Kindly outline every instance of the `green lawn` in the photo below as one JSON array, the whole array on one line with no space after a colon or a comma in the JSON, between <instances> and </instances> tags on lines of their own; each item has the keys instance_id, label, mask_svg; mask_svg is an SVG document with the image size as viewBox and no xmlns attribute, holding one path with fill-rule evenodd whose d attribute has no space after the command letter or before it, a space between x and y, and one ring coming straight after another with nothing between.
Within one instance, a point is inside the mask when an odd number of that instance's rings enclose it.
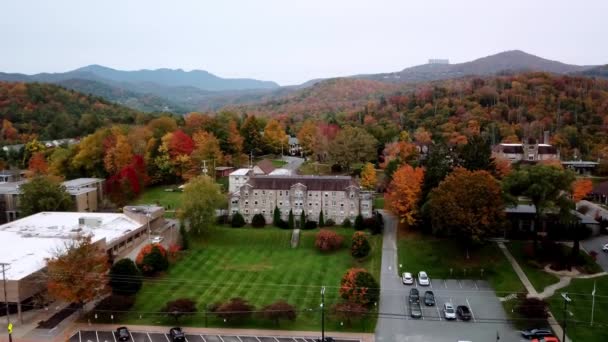
<instances>
[{"instance_id":1,"label":"green lawn","mask_svg":"<svg viewBox=\"0 0 608 342\"><path fill-rule=\"evenodd\" d=\"M385 201L384 197L381 195L378 196L374 198L373 207L376 209L384 209Z\"/></svg>"},{"instance_id":2,"label":"green lawn","mask_svg":"<svg viewBox=\"0 0 608 342\"><path fill-rule=\"evenodd\" d=\"M280 159L275 159L273 160L272 161L272 165L276 168L280 168L287 164L289 164L285 161Z\"/></svg>"},{"instance_id":3,"label":"green lawn","mask_svg":"<svg viewBox=\"0 0 608 342\"><path fill-rule=\"evenodd\" d=\"M525 257L524 250L524 246L529 242L516 241L512 241L507 244L508 249L521 267L528 278L538 293L542 292L544 288L559 281L559 278L551 274L544 272L541 265L538 264Z\"/></svg>"},{"instance_id":4,"label":"green lawn","mask_svg":"<svg viewBox=\"0 0 608 342\"><path fill-rule=\"evenodd\" d=\"M401 234L398 241L400 272L409 272L416 273L423 270L427 272L431 278L484 279L488 280L499 296L505 296L511 293L519 292L524 290L523 286L510 265L495 243L489 243L477 249L470 250L468 260L466 254L466 249L462 248L455 240L438 239L418 234Z\"/></svg>"},{"instance_id":5,"label":"green lawn","mask_svg":"<svg viewBox=\"0 0 608 342\"><path fill-rule=\"evenodd\" d=\"M319 163L306 161L302 164L298 170L298 173L304 175L330 175L332 174L331 169L331 165L329 164L321 164Z\"/></svg>"},{"instance_id":6,"label":"green lawn","mask_svg":"<svg viewBox=\"0 0 608 342\"><path fill-rule=\"evenodd\" d=\"M159 186L151 187L144 190L144 191L132 204L156 204L162 206L170 212L165 215L169 217L173 217L174 215L173 211L181 206L182 198L182 191L164 191L167 189L175 189L180 185L161 185Z\"/></svg>"},{"instance_id":7,"label":"green lawn","mask_svg":"<svg viewBox=\"0 0 608 342\"><path fill-rule=\"evenodd\" d=\"M278 328L292 330L315 330L320 328L320 287L326 286L326 308L339 300L338 290L342 275L349 267L366 267L379 280L381 261L381 236L370 237L373 254L361 263L353 259L348 248L354 230L341 228L334 229L345 237L345 246L340 251L325 255L314 248L314 237L317 231L303 231L300 246L293 250L290 246L291 231L269 228L260 229L246 228L237 229L222 227L212 229L204 240L192 242L193 248L185 253L184 257L171 267L166 275L157 279L146 280L137 298L132 314L123 319L129 324L174 324L172 319L155 314L170 300L186 297L195 299L201 312L208 305L234 297L243 297L259 308L282 298L297 307L298 317L295 322L282 322ZM369 319L343 326L329 315L327 325L329 330L374 331L376 316L371 314ZM211 316L207 319L200 313L192 317L183 318L179 323L188 326L225 326L224 322ZM274 324L256 317L242 327L277 328Z\"/></svg>"},{"instance_id":8,"label":"green lawn","mask_svg":"<svg viewBox=\"0 0 608 342\"><path fill-rule=\"evenodd\" d=\"M595 342L608 341L608 329L605 328L608 323L608 308L606 304L608 300L608 275L594 279L574 279L570 285L557 293L548 300L551 311L555 316L558 321L562 324L564 316L564 301L560 294L566 292L572 300L568 305L568 309L573 315L568 314L567 335L575 342ZM592 298L591 294L594 286L594 281L597 281L594 316L594 326L590 325L591 318Z\"/></svg>"}]
</instances>

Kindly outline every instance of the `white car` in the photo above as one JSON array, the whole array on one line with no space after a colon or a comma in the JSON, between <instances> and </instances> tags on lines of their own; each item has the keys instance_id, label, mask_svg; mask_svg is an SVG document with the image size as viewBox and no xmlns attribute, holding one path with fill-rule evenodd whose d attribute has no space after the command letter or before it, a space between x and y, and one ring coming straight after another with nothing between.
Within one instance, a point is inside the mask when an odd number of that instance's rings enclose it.
<instances>
[{"instance_id":1,"label":"white car","mask_svg":"<svg viewBox=\"0 0 608 342\"><path fill-rule=\"evenodd\" d=\"M404 272L402 276L402 278L403 284L407 285L411 285L414 283L414 279L411 273L407 272Z\"/></svg>"},{"instance_id":2,"label":"white car","mask_svg":"<svg viewBox=\"0 0 608 342\"><path fill-rule=\"evenodd\" d=\"M455 320L456 318L456 311L451 303L445 303L444 306L443 310L445 319L450 320Z\"/></svg>"},{"instance_id":3,"label":"white car","mask_svg":"<svg viewBox=\"0 0 608 342\"><path fill-rule=\"evenodd\" d=\"M604 246L603 244L602 251L607 252L608 252L608 244L605 244Z\"/></svg>"},{"instance_id":4,"label":"white car","mask_svg":"<svg viewBox=\"0 0 608 342\"><path fill-rule=\"evenodd\" d=\"M427 272L422 271L418 273L418 284L422 286L429 286L430 284L430 279L426 273Z\"/></svg>"},{"instance_id":5,"label":"white car","mask_svg":"<svg viewBox=\"0 0 608 342\"><path fill-rule=\"evenodd\" d=\"M162 242L163 241L163 237L159 236L156 236L152 238L151 241L152 244L158 244Z\"/></svg>"}]
</instances>

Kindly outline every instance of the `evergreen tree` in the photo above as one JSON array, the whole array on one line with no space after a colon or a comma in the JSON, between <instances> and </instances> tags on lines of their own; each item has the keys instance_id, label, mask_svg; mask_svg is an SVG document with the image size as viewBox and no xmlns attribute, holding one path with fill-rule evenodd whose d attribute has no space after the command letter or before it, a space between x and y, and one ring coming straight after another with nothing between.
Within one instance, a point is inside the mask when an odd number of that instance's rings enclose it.
<instances>
[{"instance_id":1,"label":"evergreen tree","mask_svg":"<svg viewBox=\"0 0 608 342\"><path fill-rule=\"evenodd\" d=\"M179 229L181 240L181 244L182 250L186 250L189 248L189 244L188 237L184 222L182 220L180 223L180 229Z\"/></svg>"},{"instance_id":2,"label":"evergreen tree","mask_svg":"<svg viewBox=\"0 0 608 342\"><path fill-rule=\"evenodd\" d=\"M321 210L319 216L318 226L320 227L324 227L325 225L323 210Z\"/></svg>"},{"instance_id":3,"label":"evergreen tree","mask_svg":"<svg viewBox=\"0 0 608 342\"><path fill-rule=\"evenodd\" d=\"M357 214L354 225L355 230L363 230L365 229L364 225L364 221L362 216L360 213L358 216Z\"/></svg>"},{"instance_id":4,"label":"evergreen tree","mask_svg":"<svg viewBox=\"0 0 608 342\"><path fill-rule=\"evenodd\" d=\"M294 217L293 212L290 208L288 222L288 228L290 229L294 229Z\"/></svg>"},{"instance_id":5,"label":"evergreen tree","mask_svg":"<svg viewBox=\"0 0 608 342\"><path fill-rule=\"evenodd\" d=\"M277 227L280 227L281 222L281 214L279 209L276 205L273 214L273 225Z\"/></svg>"},{"instance_id":6,"label":"evergreen tree","mask_svg":"<svg viewBox=\"0 0 608 342\"><path fill-rule=\"evenodd\" d=\"M305 222L306 222L306 218L305 215L304 210L302 210L300 216L300 228L304 228Z\"/></svg>"},{"instance_id":7,"label":"evergreen tree","mask_svg":"<svg viewBox=\"0 0 608 342\"><path fill-rule=\"evenodd\" d=\"M491 147L489 141L476 134L475 136L469 138L467 143L459 150L459 164L465 168L472 171L481 170L485 170L494 173L496 168L495 167L494 159L491 156Z\"/></svg>"}]
</instances>

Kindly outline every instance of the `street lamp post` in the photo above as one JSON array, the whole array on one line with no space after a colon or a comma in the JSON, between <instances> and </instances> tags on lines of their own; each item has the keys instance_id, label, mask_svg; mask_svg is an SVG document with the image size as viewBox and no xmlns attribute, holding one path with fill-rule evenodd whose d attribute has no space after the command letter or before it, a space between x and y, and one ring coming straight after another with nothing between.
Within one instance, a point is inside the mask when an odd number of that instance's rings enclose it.
<instances>
[{"instance_id":1,"label":"street lamp post","mask_svg":"<svg viewBox=\"0 0 608 342\"><path fill-rule=\"evenodd\" d=\"M567 307L569 302L571 302L571 298L569 297L567 293L562 293L561 295L564 300L564 312L563 317L564 315L563 322L563 330L562 341L566 341L566 337L567 319Z\"/></svg>"},{"instance_id":2,"label":"street lamp post","mask_svg":"<svg viewBox=\"0 0 608 342\"><path fill-rule=\"evenodd\" d=\"M324 327L324 320L325 316L324 314L325 310L324 301L325 287L323 286L321 290L321 295L322 303L321 303L322 325L321 327L322 331L321 341L324 342L325 342Z\"/></svg>"}]
</instances>

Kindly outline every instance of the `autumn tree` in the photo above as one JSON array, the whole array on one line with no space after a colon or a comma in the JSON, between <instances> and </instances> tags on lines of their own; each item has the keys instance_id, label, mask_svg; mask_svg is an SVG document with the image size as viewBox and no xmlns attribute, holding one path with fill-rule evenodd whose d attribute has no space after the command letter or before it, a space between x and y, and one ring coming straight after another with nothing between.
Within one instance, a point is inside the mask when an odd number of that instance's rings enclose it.
<instances>
[{"instance_id":1,"label":"autumn tree","mask_svg":"<svg viewBox=\"0 0 608 342\"><path fill-rule=\"evenodd\" d=\"M180 317L187 315L193 315L197 312L196 303L195 301L189 298L181 298L167 302L165 306L161 311L166 313L170 316L174 318L176 323L178 322Z\"/></svg>"},{"instance_id":2,"label":"autumn tree","mask_svg":"<svg viewBox=\"0 0 608 342\"><path fill-rule=\"evenodd\" d=\"M376 188L377 178L375 169L373 164L371 163L366 163L363 168L362 172L361 173L361 177L360 184L362 188L369 190L373 190Z\"/></svg>"},{"instance_id":3,"label":"autumn tree","mask_svg":"<svg viewBox=\"0 0 608 342\"><path fill-rule=\"evenodd\" d=\"M575 180L572 184L572 188L573 200L576 202L580 201L586 197L593 189L593 184L591 180L586 178L584 179L579 179Z\"/></svg>"},{"instance_id":4,"label":"autumn tree","mask_svg":"<svg viewBox=\"0 0 608 342\"><path fill-rule=\"evenodd\" d=\"M3 119L2 122L2 127L0 131L0 139L3 141L11 142L17 139L18 137L18 133L17 129L15 129L11 121L7 120L8 119Z\"/></svg>"},{"instance_id":5,"label":"autumn tree","mask_svg":"<svg viewBox=\"0 0 608 342\"><path fill-rule=\"evenodd\" d=\"M316 235L315 240L315 245L320 251L324 252L328 252L338 250L342 246L343 240L342 236L338 234L334 231L325 229L321 229Z\"/></svg>"},{"instance_id":6,"label":"autumn tree","mask_svg":"<svg viewBox=\"0 0 608 342\"><path fill-rule=\"evenodd\" d=\"M312 156L315 152L316 141L318 136L317 126L314 122L310 120L306 120L298 132L297 136L300 146L301 146L305 156L309 157Z\"/></svg>"},{"instance_id":7,"label":"autumn tree","mask_svg":"<svg viewBox=\"0 0 608 342\"><path fill-rule=\"evenodd\" d=\"M368 308L364 305L357 303L347 301L347 302L338 303L333 305L330 312L340 321L345 321L347 325L350 325L353 319L361 319L369 312Z\"/></svg>"},{"instance_id":8,"label":"autumn tree","mask_svg":"<svg viewBox=\"0 0 608 342\"><path fill-rule=\"evenodd\" d=\"M106 174L103 163L104 159L104 142L106 138L111 132L106 128L102 128L89 135L82 139L78 145L76 154L73 159L72 166L77 169L82 169L87 175L100 177L104 178Z\"/></svg>"},{"instance_id":9,"label":"autumn tree","mask_svg":"<svg viewBox=\"0 0 608 342\"><path fill-rule=\"evenodd\" d=\"M353 234L351 245L351 255L355 258L363 258L370 254L371 246L369 242L365 233L358 231Z\"/></svg>"},{"instance_id":10,"label":"autumn tree","mask_svg":"<svg viewBox=\"0 0 608 342\"><path fill-rule=\"evenodd\" d=\"M251 115L246 118L241 127L241 134L244 140L244 151L247 155L251 152L257 155L261 154L263 145L262 134L261 134L263 127L261 123L255 116Z\"/></svg>"},{"instance_id":11,"label":"autumn tree","mask_svg":"<svg viewBox=\"0 0 608 342\"><path fill-rule=\"evenodd\" d=\"M183 199L181 218L187 220L191 226L191 231L199 234L204 231L215 222L216 210L222 207L225 201L218 184L214 182L212 178L208 176L200 176L190 180L185 186L183 194Z\"/></svg>"},{"instance_id":12,"label":"autumn tree","mask_svg":"<svg viewBox=\"0 0 608 342\"><path fill-rule=\"evenodd\" d=\"M131 145L125 135L117 128L112 128L112 134L105 139L105 145L104 166L107 173L111 175L115 174L131 163L133 156Z\"/></svg>"},{"instance_id":13,"label":"autumn tree","mask_svg":"<svg viewBox=\"0 0 608 342\"><path fill-rule=\"evenodd\" d=\"M288 147L288 137L280 123L274 119L270 119L267 123L264 129L263 141L265 147L268 152L276 154L280 153L284 149Z\"/></svg>"},{"instance_id":14,"label":"autumn tree","mask_svg":"<svg viewBox=\"0 0 608 342\"><path fill-rule=\"evenodd\" d=\"M280 320L288 320L294 322L297 316L296 308L292 305L283 300L279 300L262 308L261 312L261 316L266 319L273 321L278 326Z\"/></svg>"},{"instance_id":15,"label":"autumn tree","mask_svg":"<svg viewBox=\"0 0 608 342\"><path fill-rule=\"evenodd\" d=\"M174 118L167 116L161 116L161 117L153 119L148 122L147 126L150 130L155 138L159 139L164 136L168 133L176 131L178 127L176 122Z\"/></svg>"},{"instance_id":16,"label":"autumn tree","mask_svg":"<svg viewBox=\"0 0 608 342\"><path fill-rule=\"evenodd\" d=\"M379 288L379 284L367 270L360 268L350 268L344 275L341 281L339 292L341 297L346 300L353 303L357 303L362 305L368 307L378 302L380 289Z\"/></svg>"},{"instance_id":17,"label":"autumn tree","mask_svg":"<svg viewBox=\"0 0 608 342\"><path fill-rule=\"evenodd\" d=\"M192 169L190 172L190 177L200 174L203 161L206 161L208 171L208 175L213 176L215 173L214 165L219 165L223 164L224 156L220 148L220 143L213 133L202 131L198 131L193 135L194 145L194 149L191 155Z\"/></svg>"},{"instance_id":18,"label":"autumn tree","mask_svg":"<svg viewBox=\"0 0 608 342\"><path fill-rule=\"evenodd\" d=\"M74 204L72 199L69 193L67 193L66 188L55 178L47 176L35 176L30 181L25 183L20 186L21 193L20 198L20 214L25 217L39 212L48 211L66 211L73 210Z\"/></svg>"},{"instance_id":19,"label":"autumn tree","mask_svg":"<svg viewBox=\"0 0 608 342\"><path fill-rule=\"evenodd\" d=\"M227 141L230 148L227 152L231 154L231 159L232 165L240 165L243 161L244 143L244 139L238 129L236 120L230 120L228 124L228 136Z\"/></svg>"},{"instance_id":20,"label":"autumn tree","mask_svg":"<svg viewBox=\"0 0 608 342\"><path fill-rule=\"evenodd\" d=\"M377 140L363 129L357 127L347 126L339 132L330 144L329 152L330 158L333 162L348 170L353 163L359 162L363 163L376 159L376 150Z\"/></svg>"},{"instance_id":21,"label":"autumn tree","mask_svg":"<svg viewBox=\"0 0 608 342\"><path fill-rule=\"evenodd\" d=\"M385 195L385 202L388 210L389 210L399 217L401 221L409 225L414 225L416 222L419 208L418 205L421 193L424 174L423 168L414 168L407 164L400 167L394 174L391 182Z\"/></svg>"},{"instance_id":22,"label":"autumn tree","mask_svg":"<svg viewBox=\"0 0 608 342\"><path fill-rule=\"evenodd\" d=\"M142 275L140 271L132 260L127 258L125 258L118 261L112 265L109 274L109 284L113 294L127 296L136 294L141 288L143 280Z\"/></svg>"},{"instance_id":23,"label":"autumn tree","mask_svg":"<svg viewBox=\"0 0 608 342\"><path fill-rule=\"evenodd\" d=\"M141 249L138 254L136 258L136 263L138 267L142 272L145 275L151 276L167 270L169 265L168 257L166 249L162 245L158 244L148 244Z\"/></svg>"},{"instance_id":24,"label":"autumn tree","mask_svg":"<svg viewBox=\"0 0 608 342\"><path fill-rule=\"evenodd\" d=\"M215 313L219 318L223 319L228 322L233 323L239 324L244 322L251 317L255 307L246 300L239 298L232 298L227 302L219 305L215 311Z\"/></svg>"},{"instance_id":25,"label":"autumn tree","mask_svg":"<svg viewBox=\"0 0 608 342\"><path fill-rule=\"evenodd\" d=\"M461 239L469 245L479 243L485 238L494 234L504 221L504 206L500 184L489 172L481 170L475 171L470 171L463 168L457 168L440 183L438 187L431 192L428 205L430 213L433 230L436 234L451 236Z\"/></svg>"},{"instance_id":26,"label":"autumn tree","mask_svg":"<svg viewBox=\"0 0 608 342\"><path fill-rule=\"evenodd\" d=\"M93 243L90 235L82 235L72 240L68 240L64 245L55 250L54 254L51 258L47 260L47 267L46 272L48 276L47 285L49 293L54 298L67 302L74 302L82 304L97 298L106 293L108 289L106 285L106 274L108 270L108 264L107 253L97 245Z\"/></svg>"},{"instance_id":27,"label":"autumn tree","mask_svg":"<svg viewBox=\"0 0 608 342\"><path fill-rule=\"evenodd\" d=\"M37 152L32 155L29 161L28 170L28 176L32 177L33 176L38 176L47 174L48 170L48 165L45 157L42 152Z\"/></svg>"},{"instance_id":28,"label":"autumn tree","mask_svg":"<svg viewBox=\"0 0 608 342\"><path fill-rule=\"evenodd\" d=\"M53 175L62 178L66 179L75 178L80 175L74 169L72 165L72 161L74 157L77 150L76 145L71 147L67 148L58 147L54 148L48 159L48 172Z\"/></svg>"}]
</instances>

